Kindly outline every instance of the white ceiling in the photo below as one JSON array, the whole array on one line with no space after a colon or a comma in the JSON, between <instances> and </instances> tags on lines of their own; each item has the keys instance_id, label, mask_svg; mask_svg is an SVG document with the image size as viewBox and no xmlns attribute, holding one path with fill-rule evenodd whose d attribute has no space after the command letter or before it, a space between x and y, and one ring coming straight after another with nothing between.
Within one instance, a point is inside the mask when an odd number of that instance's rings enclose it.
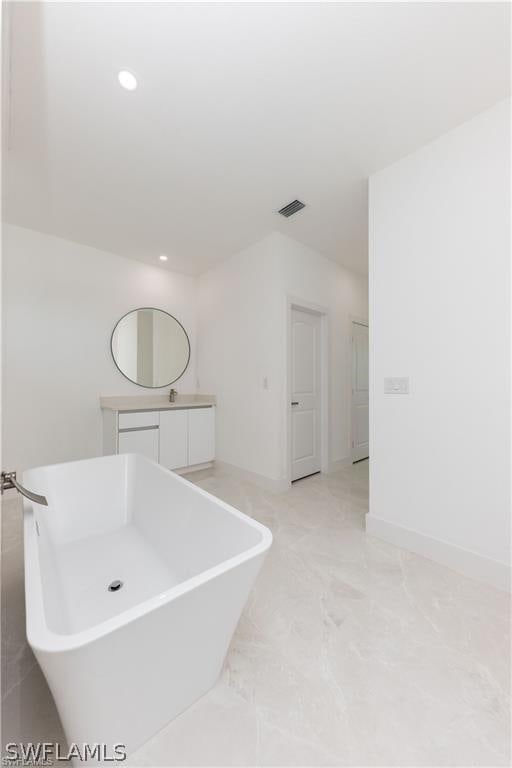
<instances>
[{"instance_id":1,"label":"white ceiling","mask_svg":"<svg viewBox=\"0 0 512 768\"><path fill-rule=\"evenodd\" d=\"M167 266L193 275L277 229L353 269L367 270L367 177L508 95L509 6L505 3L283 3L277 4L11 3L9 146L7 220L154 264L161 252L169 255ZM274 211L298 196L308 207L287 222ZM137 75L140 87L132 94L118 87L117 72L125 67Z\"/></svg>"}]
</instances>

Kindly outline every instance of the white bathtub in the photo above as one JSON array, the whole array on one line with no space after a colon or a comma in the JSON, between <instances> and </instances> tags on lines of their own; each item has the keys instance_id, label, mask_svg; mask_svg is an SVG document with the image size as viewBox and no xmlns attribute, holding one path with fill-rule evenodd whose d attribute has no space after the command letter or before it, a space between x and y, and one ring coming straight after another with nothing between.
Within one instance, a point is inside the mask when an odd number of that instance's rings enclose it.
<instances>
[{"instance_id":1,"label":"white bathtub","mask_svg":"<svg viewBox=\"0 0 512 768\"><path fill-rule=\"evenodd\" d=\"M140 456L119 455L29 470L23 475L23 485L47 497L48 508L25 501L24 512L27 637L52 690L68 741L77 744L125 744L129 754L215 684L243 607L273 539L268 529L175 474ZM117 579L124 583L118 591L108 591L108 586Z\"/></svg>"}]
</instances>

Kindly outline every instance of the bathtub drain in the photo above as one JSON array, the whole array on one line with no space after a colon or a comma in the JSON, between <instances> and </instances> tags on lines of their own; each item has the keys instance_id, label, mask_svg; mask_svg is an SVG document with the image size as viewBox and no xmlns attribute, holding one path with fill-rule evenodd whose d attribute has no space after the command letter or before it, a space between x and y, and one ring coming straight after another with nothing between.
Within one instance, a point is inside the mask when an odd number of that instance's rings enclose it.
<instances>
[{"instance_id":1,"label":"bathtub drain","mask_svg":"<svg viewBox=\"0 0 512 768\"><path fill-rule=\"evenodd\" d=\"M113 592L115 592L119 590L123 586L123 582L119 580L114 580L114 581L110 583L108 587L108 591Z\"/></svg>"}]
</instances>

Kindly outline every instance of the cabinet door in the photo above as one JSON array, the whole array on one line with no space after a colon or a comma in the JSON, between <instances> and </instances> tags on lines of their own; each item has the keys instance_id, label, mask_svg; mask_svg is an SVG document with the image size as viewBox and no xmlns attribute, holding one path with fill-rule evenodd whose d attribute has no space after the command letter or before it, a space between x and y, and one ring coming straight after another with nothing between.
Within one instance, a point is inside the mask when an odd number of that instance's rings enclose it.
<instances>
[{"instance_id":1,"label":"cabinet door","mask_svg":"<svg viewBox=\"0 0 512 768\"><path fill-rule=\"evenodd\" d=\"M209 407L207 408L197 408L189 410L189 441L188 464L193 465L213 461L215 450L214 427L214 408Z\"/></svg>"},{"instance_id":2,"label":"cabinet door","mask_svg":"<svg viewBox=\"0 0 512 768\"><path fill-rule=\"evenodd\" d=\"M160 463L168 469L176 469L188 466L188 411L184 409L180 410L160 411Z\"/></svg>"},{"instance_id":3,"label":"cabinet door","mask_svg":"<svg viewBox=\"0 0 512 768\"><path fill-rule=\"evenodd\" d=\"M125 453L133 453L145 456L157 462L159 459L159 432L158 427L124 432L119 432L118 439L118 451L120 454Z\"/></svg>"}]
</instances>

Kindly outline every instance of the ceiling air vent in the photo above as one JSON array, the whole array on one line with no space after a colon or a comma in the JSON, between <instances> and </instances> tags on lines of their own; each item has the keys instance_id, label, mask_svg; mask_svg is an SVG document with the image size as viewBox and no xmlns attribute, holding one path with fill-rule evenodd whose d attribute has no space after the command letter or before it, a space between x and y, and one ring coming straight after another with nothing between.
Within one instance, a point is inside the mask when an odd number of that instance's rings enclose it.
<instances>
[{"instance_id":1,"label":"ceiling air vent","mask_svg":"<svg viewBox=\"0 0 512 768\"><path fill-rule=\"evenodd\" d=\"M297 212L305 207L305 204L299 200L296 199L286 205L277 212L287 218L288 218Z\"/></svg>"}]
</instances>

